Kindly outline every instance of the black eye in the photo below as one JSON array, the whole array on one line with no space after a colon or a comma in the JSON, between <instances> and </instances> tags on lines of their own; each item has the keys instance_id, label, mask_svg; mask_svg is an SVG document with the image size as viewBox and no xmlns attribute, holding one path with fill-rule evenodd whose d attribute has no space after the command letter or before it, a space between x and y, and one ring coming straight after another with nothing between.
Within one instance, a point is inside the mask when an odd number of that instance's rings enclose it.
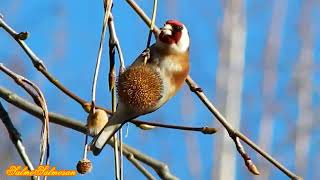
<instances>
[{"instance_id":1,"label":"black eye","mask_svg":"<svg viewBox=\"0 0 320 180\"><path fill-rule=\"evenodd\" d=\"M174 25L172 26L174 31L180 31L184 28L182 26Z\"/></svg>"}]
</instances>

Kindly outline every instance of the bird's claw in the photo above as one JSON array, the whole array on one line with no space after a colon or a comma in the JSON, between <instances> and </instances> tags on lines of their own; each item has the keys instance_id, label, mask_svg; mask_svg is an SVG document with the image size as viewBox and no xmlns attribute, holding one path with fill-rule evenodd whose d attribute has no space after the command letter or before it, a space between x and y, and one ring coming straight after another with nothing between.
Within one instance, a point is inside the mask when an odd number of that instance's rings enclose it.
<instances>
[{"instance_id":1,"label":"bird's claw","mask_svg":"<svg viewBox=\"0 0 320 180\"><path fill-rule=\"evenodd\" d=\"M147 48L142 52L142 57L144 57L144 63L145 65L150 58L150 50L151 49Z\"/></svg>"}]
</instances>

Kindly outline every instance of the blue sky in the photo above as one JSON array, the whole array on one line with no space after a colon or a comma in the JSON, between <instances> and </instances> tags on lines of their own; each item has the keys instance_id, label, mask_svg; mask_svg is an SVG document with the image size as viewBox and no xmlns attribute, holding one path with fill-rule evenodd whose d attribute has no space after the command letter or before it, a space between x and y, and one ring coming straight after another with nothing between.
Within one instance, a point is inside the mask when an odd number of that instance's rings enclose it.
<instances>
[{"instance_id":1,"label":"blue sky","mask_svg":"<svg viewBox=\"0 0 320 180\"><path fill-rule=\"evenodd\" d=\"M18 31L28 31L30 35L27 42L37 55L43 59L49 71L62 83L72 91L86 100L90 99L91 84L101 29L103 14L101 1L64 1L60 0L36 1L1 0L0 11L4 16L7 22ZM219 33L223 17L222 1L211 1L205 0L197 3L189 0L181 1L168 1L160 1L156 23L159 27L168 19L179 19L188 27L191 38L191 76L204 90L207 95L214 103L217 98L215 85L216 70L219 59ZM215 136L193 133L162 129L157 129L150 131L142 131L129 124L129 137L125 139L125 143L129 144L147 154L168 164L172 173L183 179L208 179L211 175L215 150L214 146ZM276 84L276 96L281 108L275 115L275 124L272 154L291 170L295 170L294 161L294 145L291 141L285 142L294 125L297 118L297 101L296 94L290 90L301 45L298 29L302 3L298 0L293 0L288 3L284 26L281 35L280 52L278 62L278 80ZM261 94L263 62L263 54L270 24L273 0L247 0L245 4L246 20L246 40L244 82L242 109L241 130L254 141L258 141L259 126L263 105ZM5 32L0 30L0 62L37 83L41 88L46 96L49 110L63 114L85 122L86 116L79 105L60 92L32 67L31 63L22 50ZM168 103L156 112L142 117L140 119L173 124L196 126L217 126L216 120L193 94L185 87ZM117 32L124 53L125 63L128 66L145 47L148 30L146 26L124 1L115 1L113 11ZM52 124L51 143L51 163L59 168L73 169L82 155L82 150L84 135ZM14 110L18 118L17 127L22 133L28 152L34 151L33 162L37 163L40 122L34 120L30 115ZM109 179L113 177L113 166L111 148L107 147L99 157L89 156L94 164L93 172L85 176L72 177L68 179L95 179L101 177ZM97 102L106 107L110 108L110 98L107 87L108 52L106 43L97 90ZM318 66L320 54L320 25L318 21L320 4L316 2L311 14L314 44L314 67ZM319 159L319 130L315 129L312 135L312 143L308 163L309 169L308 178L319 177L319 173L314 172L314 159ZM188 142L190 138L194 138L201 169L197 177L192 176L188 159ZM314 112L319 108L319 71L315 67L313 73L313 94L312 99ZM0 73L0 85L8 88L22 96L28 97L22 90L4 75ZM243 164L242 159L238 159L237 168L237 179L252 179L250 175ZM125 160L125 178L141 178L141 174L129 163ZM136 0L150 16L152 9L152 1ZM272 170L272 179L282 179L286 177L278 170L267 164ZM12 163L21 163L17 157L1 164L0 171ZM259 162L260 156L247 148L254 161ZM182 108L191 108L188 113ZM315 115L315 121L320 120ZM283 148L277 150L278 145Z\"/></svg>"}]
</instances>

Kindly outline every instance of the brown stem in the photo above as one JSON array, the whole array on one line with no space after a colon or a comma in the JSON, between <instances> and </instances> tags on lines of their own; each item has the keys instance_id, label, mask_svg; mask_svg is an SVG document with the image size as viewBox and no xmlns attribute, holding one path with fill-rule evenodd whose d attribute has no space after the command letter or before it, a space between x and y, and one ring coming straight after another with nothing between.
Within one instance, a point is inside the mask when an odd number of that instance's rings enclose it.
<instances>
[{"instance_id":1,"label":"brown stem","mask_svg":"<svg viewBox=\"0 0 320 180\"><path fill-rule=\"evenodd\" d=\"M27 91L37 105L40 106L43 112L43 120L44 118L41 134L41 138L40 159L40 165L42 165L45 158L46 156L46 166L49 162L49 122L48 111L45 98L39 87L37 87L34 83L22 76L15 73L9 69L5 67L1 62L0 65L0 70L7 74L10 77L20 86ZM29 88L31 87L32 89ZM33 92L35 91L36 93Z\"/></svg>"},{"instance_id":2,"label":"brown stem","mask_svg":"<svg viewBox=\"0 0 320 180\"><path fill-rule=\"evenodd\" d=\"M136 149L125 144L123 144L124 155L126 156L130 154L134 155L135 159L139 160L141 162L151 167L153 170L157 172L161 179L177 179L170 171L166 164L151 157L141 152ZM18 95L0 86L0 97L11 104L38 118L42 121L42 109L18 96ZM49 113L50 122L57 124L62 126L85 134L87 130L86 126L80 120L76 120L56 113ZM113 147L113 139L107 143Z\"/></svg>"},{"instance_id":3,"label":"brown stem","mask_svg":"<svg viewBox=\"0 0 320 180\"><path fill-rule=\"evenodd\" d=\"M138 127L139 127L144 124L148 124L147 125L159 127L172 129L181 130L191 131L202 132L204 134L213 134L217 132L218 130L216 128L208 127L194 127L182 126L172 125L157 123L151 122L145 123L144 121L136 120L132 120L131 122L137 126Z\"/></svg>"},{"instance_id":4,"label":"brown stem","mask_svg":"<svg viewBox=\"0 0 320 180\"><path fill-rule=\"evenodd\" d=\"M289 177L293 179L300 179L302 178L298 176L289 170L283 165L275 159L270 155L264 151L247 137L240 132L234 129L214 106L202 91L202 89L194 82L190 76L188 76L186 80L186 82L190 88L192 90L208 109L224 127L228 132L230 136L234 135L238 137L252 148L267 160L280 170ZM149 18L134 0L126 0L126 1L132 8L149 27L151 23L151 22L150 18ZM158 34L159 30L155 25L153 33ZM241 144L240 142L237 144Z\"/></svg>"},{"instance_id":5,"label":"brown stem","mask_svg":"<svg viewBox=\"0 0 320 180\"><path fill-rule=\"evenodd\" d=\"M21 33L18 33L11 27L5 22L3 18L0 18L0 27L1 27L13 37L13 39L15 39L25 52L28 56L32 62L35 68L39 71L52 83L63 92L70 97L79 103L83 106L85 106L85 101L80 98L74 94L66 88L48 72L45 66L42 61L29 47L24 41L18 38L15 38Z\"/></svg>"},{"instance_id":6,"label":"brown stem","mask_svg":"<svg viewBox=\"0 0 320 180\"><path fill-rule=\"evenodd\" d=\"M0 118L5 126L8 132L10 138L12 142L15 146L21 158L24 163L29 169L30 170L34 170L33 164L32 163L27 154L25 150L25 148L22 142L20 133L18 131L14 126L9 115L5 109L2 105L1 101L0 104ZM36 180L36 178L35 176L31 176L31 178L32 180Z\"/></svg>"},{"instance_id":7,"label":"brown stem","mask_svg":"<svg viewBox=\"0 0 320 180\"><path fill-rule=\"evenodd\" d=\"M91 102L88 102L78 96L70 91L48 72L43 63L40 59L29 47L24 41L19 40L15 39L16 34L17 35L16 31L15 31L7 24L5 22L1 17L0 20L0 27L3 27L19 44L24 50L31 60L35 68L39 71L54 85L69 97L79 103L83 108L86 112L89 112L91 108ZM121 49L119 44L117 38L115 39L116 47L117 48L119 55L120 60L121 58L120 66L122 67L119 71L124 71L124 66ZM147 122L143 121L134 120L130 121L135 124L137 123L151 125L160 127L165 126L167 125L164 124ZM111 115L112 113L113 112L101 106L96 106L96 108L104 110L109 114ZM110 14L109 19L112 18L112 14ZM181 129L185 129L184 126L181 126ZM155 32L158 28L154 28ZM115 27L113 26L109 26L113 28ZM168 125L169 129L171 125ZM179 128L175 128L173 129L177 129ZM180 126L175 126L178 127Z\"/></svg>"}]
</instances>

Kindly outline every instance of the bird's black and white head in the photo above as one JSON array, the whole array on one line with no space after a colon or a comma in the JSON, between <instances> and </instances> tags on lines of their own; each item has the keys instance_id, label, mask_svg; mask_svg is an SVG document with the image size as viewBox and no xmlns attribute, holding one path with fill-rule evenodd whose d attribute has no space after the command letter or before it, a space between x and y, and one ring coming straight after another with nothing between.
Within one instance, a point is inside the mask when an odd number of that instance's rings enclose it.
<instances>
[{"instance_id":1,"label":"bird's black and white head","mask_svg":"<svg viewBox=\"0 0 320 180\"><path fill-rule=\"evenodd\" d=\"M190 41L188 31L186 27L180 22L176 20L168 20L160 30L160 33L157 39L157 45L162 48L169 48L171 52L172 51L179 53L182 53L188 51L190 43Z\"/></svg>"}]
</instances>

